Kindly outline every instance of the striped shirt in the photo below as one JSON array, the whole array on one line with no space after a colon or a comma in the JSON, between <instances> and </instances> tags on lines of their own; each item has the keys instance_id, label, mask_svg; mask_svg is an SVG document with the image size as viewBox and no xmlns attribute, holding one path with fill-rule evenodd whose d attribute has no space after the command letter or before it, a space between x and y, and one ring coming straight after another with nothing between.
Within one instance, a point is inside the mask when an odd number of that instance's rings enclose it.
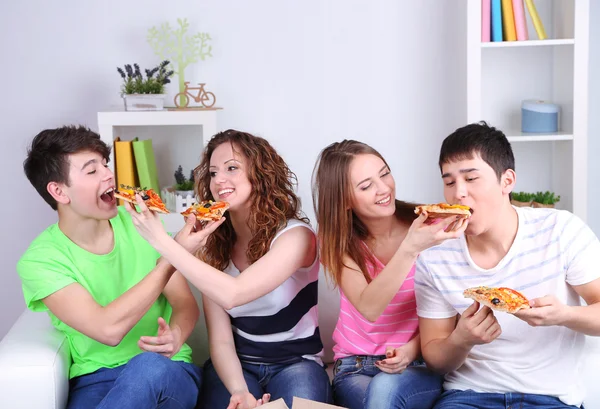
<instances>
[{"instance_id":1,"label":"striped shirt","mask_svg":"<svg viewBox=\"0 0 600 409\"><path fill-rule=\"evenodd\" d=\"M241 361L256 363L294 363L304 359L310 359L322 364L323 347L320 336L318 324L318 278L320 267L318 255L310 267L299 269L274 290L267 294L246 304L227 310L230 316L236 350ZM293 228L300 227L309 229L314 233L310 226L301 221L292 219L274 238L270 247L285 232ZM235 278L241 274L231 260L224 272Z\"/></svg>"},{"instance_id":2,"label":"striped shirt","mask_svg":"<svg viewBox=\"0 0 600 409\"><path fill-rule=\"evenodd\" d=\"M598 258L600 254L600 243L589 227L573 214L563 210L523 208L515 208L518 216L518 230L512 245L503 259L492 269L483 269L476 265L471 258L464 236L456 240L449 240L422 253L417 261L417 272L415 278L418 312L420 317L436 319L450 318L463 313L472 301L463 297L463 290L472 286L509 287L521 292L529 299L552 295L565 305L578 306L583 302L571 286L586 284L600 277ZM578 371L586 336L563 326L534 327L510 314L498 312L494 314L502 329L501 335L490 343L473 347L462 366L446 375L444 388L494 393L515 392L555 396L568 405L581 405L583 398L582 384Z\"/></svg>"},{"instance_id":3,"label":"striped shirt","mask_svg":"<svg viewBox=\"0 0 600 409\"><path fill-rule=\"evenodd\" d=\"M351 303L340 288L340 311L336 327L333 334L334 348L334 359L355 355L385 355L386 346L397 347L404 345L418 333L418 318L416 314L416 305L414 289L414 279L415 269L414 265L399 290L389 304L375 322L368 321ZM375 278L385 267L380 261L375 258L376 265L367 264L367 271L371 278Z\"/></svg>"}]
</instances>

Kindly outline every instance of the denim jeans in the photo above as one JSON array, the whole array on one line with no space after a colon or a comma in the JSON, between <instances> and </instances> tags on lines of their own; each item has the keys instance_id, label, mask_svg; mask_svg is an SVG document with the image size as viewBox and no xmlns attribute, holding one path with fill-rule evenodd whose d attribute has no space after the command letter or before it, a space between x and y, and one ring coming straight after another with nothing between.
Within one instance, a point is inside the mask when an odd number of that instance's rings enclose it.
<instances>
[{"instance_id":1,"label":"denim jeans","mask_svg":"<svg viewBox=\"0 0 600 409\"><path fill-rule=\"evenodd\" d=\"M576 409L576 406L567 405L555 397L542 395L515 393L481 393L470 390L449 390L444 392L435 405L435 409L538 409Z\"/></svg>"},{"instance_id":2,"label":"denim jeans","mask_svg":"<svg viewBox=\"0 0 600 409\"><path fill-rule=\"evenodd\" d=\"M336 404L351 409L398 409L402 408L419 409L431 409L442 392L443 377L427 369L422 359L415 361L401 373L391 374L383 372L373 364L378 360L385 359L385 356L352 356L339 359L335 362L333 383L334 399Z\"/></svg>"},{"instance_id":3,"label":"denim jeans","mask_svg":"<svg viewBox=\"0 0 600 409\"><path fill-rule=\"evenodd\" d=\"M332 396L329 378L324 368L313 361L306 359L296 363L286 364L257 364L241 362L244 377L250 393L257 399L261 398L264 393L271 393L271 402L282 397L287 405L291 409L293 396L326 403L332 403ZM205 409L225 409L229 404L231 395L220 379L210 359L204 364L203 399Z\"/></svg>"},{"instance_id":4,"label":"denim jeans","mask_svg":"<svg viewBox=\"0 0 600 409\"><path fill-rule=\"evenodd\" d=\"M113 368L102 368L94 372L71 379L67 409L99 409L130 408L193 409L197 405L201 383L201 369L193 364L178 361L174 361L159 354L151 352L144 352L134 357L126 364Z\"/></svg>"}]
</instances>

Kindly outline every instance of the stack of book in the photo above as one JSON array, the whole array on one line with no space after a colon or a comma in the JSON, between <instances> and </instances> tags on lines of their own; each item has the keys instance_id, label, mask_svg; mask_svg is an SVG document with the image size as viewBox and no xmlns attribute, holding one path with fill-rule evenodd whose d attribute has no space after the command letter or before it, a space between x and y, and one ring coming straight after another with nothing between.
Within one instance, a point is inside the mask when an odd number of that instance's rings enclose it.
<instances>
[{"instance_id":1,"label":"stack of book","mask_svg":"<svg viewBox=\"0 0 600 409\"><path fill-rule=\"evenodd\" d=\"M533 0L481 0L482 19L481 32L481 42L522 41L529 40L525 11L525 7L529 14L539 40L545 40L547 37L543 24L538 14Z\"/></svg>"},{"instance_id":2,"label":"stack of book","mask_svg":"<svg viewBox=\"0 0 600 409\"><path fill-rule=\"evenodd\" d=\"M125 141L118 137L114 140L115 169L117 189L122 184L130 186L152 189L158 194L160 194L158 179L156 162L151 139L143 140L136 138L132 141Z\"/></svg>"}]
</instances>

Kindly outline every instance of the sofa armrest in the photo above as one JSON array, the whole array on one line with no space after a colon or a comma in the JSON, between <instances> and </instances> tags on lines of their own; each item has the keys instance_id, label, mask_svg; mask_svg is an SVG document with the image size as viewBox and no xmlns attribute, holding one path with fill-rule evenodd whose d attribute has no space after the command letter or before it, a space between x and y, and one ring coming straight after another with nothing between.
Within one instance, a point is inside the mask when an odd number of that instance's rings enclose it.
<instances>
[{"instance_id":1,"label":"sofa armrest","mask_svg":"<svg viewBox=\"0 0 600 409\"><path fill-rule=\"evenodd\" d=\"M0 407L19 409L24 408L51 409L64 409L67 403L69 383L68 375L71 362L69 347L66 337L52 326L49 316L45 313L33 312L26 309L21 315L5 337L0 342Z\"/></svg>"}]
</instances>

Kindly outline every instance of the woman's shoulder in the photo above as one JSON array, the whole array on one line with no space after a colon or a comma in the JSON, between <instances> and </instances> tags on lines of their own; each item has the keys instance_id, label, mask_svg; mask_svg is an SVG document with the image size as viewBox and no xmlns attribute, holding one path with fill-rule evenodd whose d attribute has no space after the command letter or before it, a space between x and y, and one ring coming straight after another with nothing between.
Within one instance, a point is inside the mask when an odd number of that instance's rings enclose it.
<instances>
[{"instance_id":1,"label":"woman's shoulder","mask_svg":"<svg viewBox=\"0 0 600 409\"><path fill-rule=\"evenodd\" d=\"M312 234L316 234L313 228L307 223L301 220L297 219L288 219L285 225L278 231L273 240L274 241L279 237L286 232L295 228L305 228L309 230Z\"/></svg>"}]
</instances>

